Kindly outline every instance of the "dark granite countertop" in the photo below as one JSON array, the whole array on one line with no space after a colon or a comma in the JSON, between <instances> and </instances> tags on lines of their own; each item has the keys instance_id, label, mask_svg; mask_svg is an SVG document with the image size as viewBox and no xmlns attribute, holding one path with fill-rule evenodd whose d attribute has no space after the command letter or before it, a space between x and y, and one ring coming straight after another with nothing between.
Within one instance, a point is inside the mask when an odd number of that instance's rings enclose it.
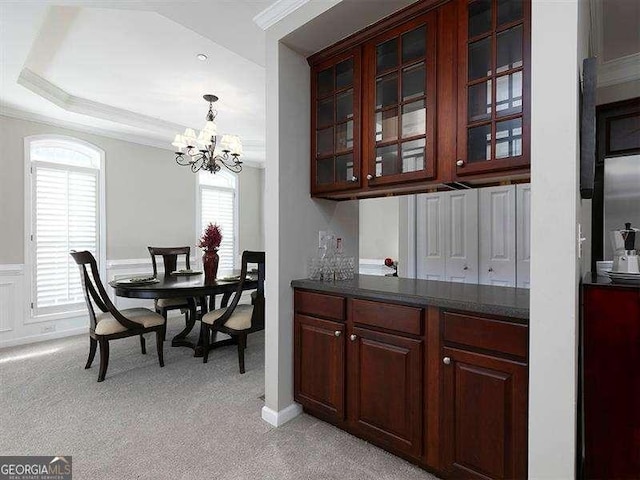
<instances>
[{"instance_id":1,"label":"dark granite countertop","mask_svg":"<svg viewBox=\"0 0 640 480\"><path fill-rule=\"evenodd\" d=\"M324 282L305 279L291 281L292 287L316 291L372 300L387 301L419 306L427 305L509 317L525 320L529 319L529 289L437 281L366 275L357 275L353 280L330 282Z\"/></svg>"},{"instance_id":2,"label":"dark granite countertop","mask_svg":"<svg viewBox=\"0 0 640 480\"><path fill-rule=\"evenodd\" d=\"M607 277L598 276L594 273L590 272L583 276L582 281L582 285L585 286L611 287L618 288L633 289L640 290L640 285L636 284L637 285L628 284L614 283Z\"/></svg>"}]
</instances>

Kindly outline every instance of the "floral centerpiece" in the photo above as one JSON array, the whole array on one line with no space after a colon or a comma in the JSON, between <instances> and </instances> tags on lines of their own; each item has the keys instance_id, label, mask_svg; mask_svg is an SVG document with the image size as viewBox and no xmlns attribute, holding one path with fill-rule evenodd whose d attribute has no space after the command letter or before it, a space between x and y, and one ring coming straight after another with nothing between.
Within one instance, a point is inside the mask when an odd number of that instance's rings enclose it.
<instances>
[{"instance_id":1,"label":"floral centerpiece","mask_svg":"<svg viewBox=\"0 0 640 480\"><path fill-rule=\"evenodd\" d=\"M397 277L398 275L398 261L394 261L391 257L386 257L384 262L385 266L389 267L394 269L394 272L390 274L386 274L386 276L392 276Z\"/></svg>"},{"instance_id":2,"label":"floral centerpiece","mask_svg":"<svg viewBox=\"0 0 640 480\"><path fill-rule=\"evenodd\" d=\"M216 280L219 262L219 257L217 252L220 246L223 237L221 229L218 224L209 223L200 239L198 246L204 250L203 257L203 263L205 274L205 283L210 283Z\"/></svg>"}]
</instances>

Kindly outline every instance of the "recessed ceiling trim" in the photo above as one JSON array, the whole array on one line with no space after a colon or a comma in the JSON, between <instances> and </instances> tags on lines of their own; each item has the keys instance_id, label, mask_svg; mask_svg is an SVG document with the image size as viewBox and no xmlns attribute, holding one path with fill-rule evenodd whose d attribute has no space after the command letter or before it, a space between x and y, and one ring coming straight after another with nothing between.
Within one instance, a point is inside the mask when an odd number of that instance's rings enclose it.
<instances>
[{"instance_id":1,"label":"recessed ceiling trim","mask_svg":"<svg viewBox=\"0 0 640 480\"><path fill-rule=\"evenodd\" d=\"M634 54L601 63L598 67L598 87L603 87L640 79L640 53Z\"/></svg>"},{"instance_id":2,"label":"recessed ceiling trim","mask_svg":"<svg viewBox=\"0 0 640 480\"><path fill-rule=\"evenodd\" d=\"M252 18L253 20L261 29L266 30L308 2L310 0L278 0Z\"/></svg>"},{"instance_id":3,"label":"recessed ceiling trim","mask_svg":"<svg viewBox=\"0 0 640 480\"><path fill-rule=\"evenodd\" d=\"M82 132L122 141L161 149L173 153L174 149L169 143L163 140L137 135L128 134L124 133L64 120L57 119L33 112L14 108L4 104L0 104L0 117L12 118L70 130ZM248 149L247 147L247 155L251 155L261 160L251 160L243 159L243 164L255 168L265 168L264 157L264 152L258 147L255 152L251 149L251 141Z\"/></svg>"},{"instance_id":4,"label":"recessed ceiling trim","mask_svg":"<svg viewBox=\"0 0 640 480\"><path fill-rule=\"evenodd\" d=\"M154 130L164 133L184 130L185 126L108 105L72 95L29 69L24 67L19 76L17 83L67 111L90 116L139 128Z\"/></svg>"}]
</instances>

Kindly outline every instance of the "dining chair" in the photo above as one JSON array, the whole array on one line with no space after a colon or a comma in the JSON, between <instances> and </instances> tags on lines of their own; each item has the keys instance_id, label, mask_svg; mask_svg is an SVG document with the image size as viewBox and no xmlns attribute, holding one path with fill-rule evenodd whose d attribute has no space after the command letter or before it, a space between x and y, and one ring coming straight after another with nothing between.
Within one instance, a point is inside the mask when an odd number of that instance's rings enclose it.
<instances>
[{"instance_id":1,"label":"dining chair","mask_svg":"<svg viewBox=\"0 0 640 480\"><path fill-rule=\"evenodd\" d=\"M90 318L90 350L85 369L90 369L99 343L100 349L100 365L98 377L98 382L103 382L108 367L109 355L109 341L139 335L142 354L146 354L146 346L144 334L154 332L156 336L157 351L160 367L164 367L163 352L163 344L166 327L166 319L161 315L146 308L130 308L119 311L112 303L100 279L95 258L89 251L71 251L70 254L79 266L84 296ZM94 309L94 303L100 311L96 313Z\"/></svg>"},{"instance_id":2,"label":"dining chair","mask_svg":"<svg viewBox=\"0 0 640 480\"><path fill-rule=\"evenodd\" d=\"M190 247L153 247L149 246L148 249L151 256L153 270L153 274L157 277L158 273L156 257L161 256L163 260L165 276L177 270L178 256L185 255L185 260L186 268L190 270ZM185 315L185 320L187 320L186 315L189 315L189 302L187 298L163 298L155 300L155 310L159 313L166 319L169 310L181 310Z\"/></svg>"},{"instance_id":3,"label":"dining chair","mask_svg":"<svg viewBox=\"0 0 640 480\"><path fill-rule=\"evenodd\" d=\"M245 374L244 352L248 334L264 329L265 319L264 292L265 266L265 252L244 251L242 255L242 268L239 283L231 303L228 307L214 310L205 314L201 321L201 337L203 341L203 363L207 363L210 343L210 334L217 332L222 332L236 339L238 347L239 368L241 374ZM257 264L257 290L252 295L252 304L238 304L243 292L248 270L248 264Z\"/></svg>"}]
</instances>

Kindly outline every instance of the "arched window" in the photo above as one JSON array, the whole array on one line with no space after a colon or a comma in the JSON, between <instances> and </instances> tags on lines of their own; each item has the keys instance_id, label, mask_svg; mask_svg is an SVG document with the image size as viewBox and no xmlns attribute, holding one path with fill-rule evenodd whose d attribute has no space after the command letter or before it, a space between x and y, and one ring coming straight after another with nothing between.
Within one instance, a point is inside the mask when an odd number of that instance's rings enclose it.
<instances>
[{"instance_id":1,"label":"arched window","mask_svg":"<svg viewBox=\"0 0 640 480\"><path fill-rule=\"evenodd\" d=\"M225 171L220 171L214 174L201 171L198 175L198 210L199 214L196 234L199 239L208 223L217 223L222 229L223 238L219 253L220 260L219 269L228 272L236 268L238 251L237 232L237 178L235 174Z\"/></svg>"},{"instance_id":2,"label":"arched window","mask_svg":"<svg viewBox=\"0 0 640 480\"><path fill-rule=\"evenodd\" d=\"M93 253L100 267L104 268L105 258L104 205L104 152L89 143L69 137L59 136L37 136L25 138L25 151L28 179L27 198L28 254L31 276L31 316L64 315L85 309L79 270L69 254L70 250L87 250Z\"/></svg>"}]
</instances>

